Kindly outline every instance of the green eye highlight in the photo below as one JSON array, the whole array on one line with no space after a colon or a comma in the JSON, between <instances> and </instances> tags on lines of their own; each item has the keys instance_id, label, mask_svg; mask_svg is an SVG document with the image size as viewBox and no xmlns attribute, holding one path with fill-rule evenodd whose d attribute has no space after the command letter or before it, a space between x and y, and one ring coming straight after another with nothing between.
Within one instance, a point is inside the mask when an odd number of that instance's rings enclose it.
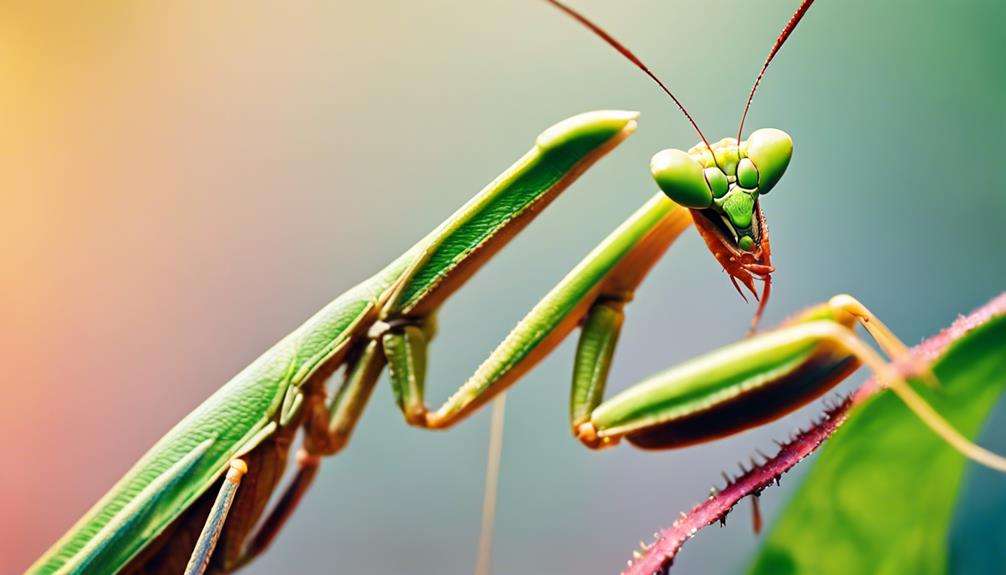
<instances>
[{"instance_id":1,"label":"green eye highlight","mask_svg":"<svg viewBox=\"0 0 1006 575\"><path fill-rule=\"evenodd\" d=\"M713 201L713 194L708 183L702 166L693 158L683 151L674 149L666 149L655 154L651 160L651 172L658 186L673 201L685 207L692 209L702 209L710 207Z\"/></svg>"},{"instance_id":2,"label":"green eye highlight","mask_svg":"<svg viewBox=\"0 0 1006 575\"><path fill-rule=\"evenodd\" d=\"M742 158L737 167L737 181L740 186L745 189L755 189L758 185L758 172L752 161L748 158Z\"/></svg>"},{"instance_id":3,"label":"green eye highlight","mask_svg":"<svg viewBox=\"0 0 1006 575\"><path fill-rule=\"evenodd\" d=\"M793 146L792 140L789 135L780 130L768 128L770 129L759 129L752 133L747 142L747 156L753 163L757 172L758 184L757 188L760 194L767 194L780 179L785 171L791 158Z\"/></svg>"},{"instance_id":4,"label":"green eye highlight","mask_svg":"<svg viewBox=\"0 0 1006 575\"><path fill-rule=\"evenodd\" d=\"M729 184L726 176L718 167L712 167L704 169L704 174L707 182L715 198L720 198L724 196L728 190Z\"/></svg>"}]
</instances>

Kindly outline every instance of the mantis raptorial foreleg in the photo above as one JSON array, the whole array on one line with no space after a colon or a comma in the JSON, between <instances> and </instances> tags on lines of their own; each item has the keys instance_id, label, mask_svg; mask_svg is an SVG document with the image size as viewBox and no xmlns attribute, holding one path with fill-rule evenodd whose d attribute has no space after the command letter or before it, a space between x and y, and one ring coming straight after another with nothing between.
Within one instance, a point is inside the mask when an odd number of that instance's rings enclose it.
<instances>
[{"instance_id":1,"label":"mantis raptorial foreleg","mask_svg":"<svg viewBox=\"0 0 1006 575\"><path fill-rule=\"evenodd\" d=\"M837 296L828 303L811 309L780 329L750 339L686 364L638 385L602 403L603 393L627 302L652 265L691 222L688 212L658 196L637 212L571 271L511 332L471 378L436 411L426 411L423 400L426 340L416 326L391 327L383 336L384 348L394 369L390 372L408 422L433 429L451 426L496 395L533 366L580 323L582 330L575 365L570 410L573 433L590 448L613 444L622 436L643 447L675 447L711 440L779 417L829 390L862 363L874 370L927 425L967 456L992 468L1006 468L1002 459L965 440L905 384L904 375L882 359L851 330L858 323L864 327L899 367L912 367L906 346L867 308L850 296ZM927 370L912 370L910 375L933 381Z\"/></svg>"},{"instance_id":2,"label":"mantis raptorial foreleg","mask_svg":"<svg viewBox=\"0 0 1006 575\"><path fill-rule=\"evenodd\" d=\"M534 147L412 248L375 275L338 297L236 376L168 434L73 528L31 567L31 572L48 573L64 568L77 573L86 566L101 565L106 572L178 573L192 554L197 533L205 529L220 540L207 568L213 572L231 572L264 551L313 481L321 457L343 449L386 362L383 333L404 326L421 326L424 343L433 336L433 317L442 303L594 162L627 138L635 128L635 112L599 111L570 118L547 129L535 141ZM237 491L231 511L207 522L213 500L229 462L237 456L249 462L248 487ZM293 438L300 427L305 429L305 443L297 458L298 471L264 521L258 522L278 482ZM328 401L327 383L345 366L346 377ZM196 552L194 570L205 564L207 552Z\"/></svg>"},{"instance_id":3,"label":"mantis raptorial foreleg","mask_svg":"<svg viewBox=\"0 0 1006 575\"><path fill-rule=\"evenodd\" d=\"M421 427L446 428L456 423L512 384L557 346L584 318L596 301L628 301L634 289L673 242L691 223L690 213L661 195L654 197L609 236L563 279L503 340L469 380L435 411L428 411L424 401L425 358L427 338L421 324L389 326L382 337L389 364L392 384L402 399L400 404L408 422Z\"/></svg>"},{"instance_id":4,"label":"mantis raptorial foreleg","mask_svg":"<svg viewBox=\"0 0 1006 575\"><path fill-rule=\"evenodd\" d=\"M778 184L792 157L793 140L781 130L761 128L742 141L744 111L736 137L710 142L665 83L621 43L561 1L548 0L610 44L653 79L683 111L701 140L689 150L666 149L655 154L649 166L661 193L641 208L584 259L522 320L469 379L440 407L430 412L425 403L426 356L437 310L456 290L594 162L625 139L636 127L634 112L598 111L570 118L540 133L533 148L433 231L375 275L340 296L239 373L164 436L77 524L30 568L31 573L136 572L174 574L192 551L195 532L204 535L192 558L193 570L232 571L264 550L314 479L321 457L344 448L384 366L389 365L396 400L409 424L444 429L466 417L519 379L578 326L582 326L569 411L574 434L591 448L612 444L622 437L642 447L674 447L714 439L778 417L823 393L863 363L871 368L934 430L969 457L1002 470L1004 460L968 442L941 419L904 381L916 374L906 349L890 331L854 299L838 298L782 328L702 357L602 401L626 305L644 276L681 233L693 223L730 279L757 296L754 280L764 281L755 324L770 293L772 266L768 229L760 200ZM293 437L302 426L306 431L295 477L255 536L248 538L278 482ZM767 67L813 0L804 0L773 46L748 97L748 106ZM249 462L250 472L240 492L221 477L236 458ZM889 364L851 331L858 320L895 361ZM345 378L329 401L325 383L345 364ZM488 546L484 544L479 568L488 569ZM211 541L221 538L216 556L210 559ZM227 501L234 503L225 525Z\"/></svg>"}]
</instances>

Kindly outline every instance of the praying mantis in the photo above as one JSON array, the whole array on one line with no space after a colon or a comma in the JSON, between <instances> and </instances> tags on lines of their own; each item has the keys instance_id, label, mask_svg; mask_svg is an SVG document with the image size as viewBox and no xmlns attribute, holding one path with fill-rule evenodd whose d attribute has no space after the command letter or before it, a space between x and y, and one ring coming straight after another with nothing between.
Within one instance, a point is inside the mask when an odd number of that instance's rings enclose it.
<instances>
[{"instance_id":1,"label":"praying mantis","mask_svg":"<svg viewBox=\"0 0 1006 575\"><path fill-rule=\"evenodd\" d=\"M670 447L710 440L780 416L830 387L862 362L879 371L896 390L910 390L848 329L862 321L895 358L901 346L876 318L853 300L841 298L808 312L783 328L744 341L657 376L605 402L601 399L627 301L650 268L692 222L730 277L751 289L753 278L771 280L770 248L759 199L778 182L790 159L791 142L777 131L755 132L745 141L702 142L690 151L662 151L653 162L655 179L663 190L607 238L526 316L473 376L440 409L429 411L423 398L426 348L435 333L435 313L441 304L587 168L631 134L637 118L630 112L597 112L569 119L543 132L531 151L422 241L382 271L340 297L236 377L164 437L31 571L35 572L169 572L236 569L264 550L317 472L320 458L344 447L385 364L406 422L420 427L443 428L457 423L517 380L578 326L582 326L575 362L571 429L589 447L609 447L622 439L646 447ZM252 533L284 466L291 440L304 427L305 447L298 455L298 474L256 533ZM325 384L345 365L346 375L329 401ZM766 280L760 305L767 303L770 283ZM935 428L952 433L929 414Z\"/></svg>"}]
</instances>

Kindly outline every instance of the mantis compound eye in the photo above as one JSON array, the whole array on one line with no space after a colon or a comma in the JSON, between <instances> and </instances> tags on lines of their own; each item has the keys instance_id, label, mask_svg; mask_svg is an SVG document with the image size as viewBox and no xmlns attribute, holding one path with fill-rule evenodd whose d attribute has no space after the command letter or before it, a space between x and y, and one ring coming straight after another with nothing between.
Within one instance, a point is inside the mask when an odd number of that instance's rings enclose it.
<instances>
[{"instance_id":1,"label":"mantis compound eye","mask_svg":"<svg viewBox=\"0 0 1006 575\"><path fill-rule=\"evenodd\" d=\"M673 149L666 149L655 154L651 160L651 172L657 184L668 197L675 202L687 208L694 209L702 209L709 208L713 202L713 190L710 186L712 182L707 182L705 171L700 163L684 151Z\"/></svg>"},{"instance_id":2,"label":"mantis compound eye","mask_svg":"<svg viewBox=\"0 0 1006 575\"><path fill-rule=\"evenodd\" d=\"M750 161L754 169L753 174L749 168L744 168L745 174L741 174L741 165L738 166L738 180L747 179L755 177L759 194L767 194L783 175L791 159L793 145L791 137L780 129L758 129L747 139L747 157ZM742 183L743 188L749 187Z\"/></svg>"}]
</instances>

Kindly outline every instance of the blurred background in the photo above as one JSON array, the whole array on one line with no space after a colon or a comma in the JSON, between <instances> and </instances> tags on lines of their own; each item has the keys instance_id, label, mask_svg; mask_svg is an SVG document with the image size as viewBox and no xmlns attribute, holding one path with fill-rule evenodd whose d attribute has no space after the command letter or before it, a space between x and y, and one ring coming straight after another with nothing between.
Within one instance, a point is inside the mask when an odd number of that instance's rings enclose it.
<instances>
[{"instance_id":1,"label":"blurred background","mask_svg":"<svg viewBox=\"0 0 1006 575\"><path fill-rule=\"evenodd\" d=\"M650 155L664 147L689 148L698 138L651 82L587 32L536 0L385 2L4 2L0 8L0 347L5 371L0 408L1 573L22 571L70 526L155 440L237 371L337 294L373 273L416 241L525 151L539 132L557 120L592 108L640 109L639 132L584 176L445 307L431 356L430 401L439 402L467 377L507 331L579 258L656 190L647 171ZM989 2L819 2L770 68L746 125L788 130L797 145L787 176L766 200L778 273L766 325L841 291L856 294L912 344L1006 288L1002 243L1006 206L1001 165L1006 73L1000 52L1006 7ZM638 542L704 497L726 469L808 421L819 405L761 429L714 444L675 452L585 451L568 434L566 404L574 337L509 393L494 559L496 573L614 573ZM444 434L406 428L385 384L380 385L348 450L331 461L273 549L245 572L469 573L475 565L489 410ZM712 139L733 135L747 91L773 40L798 2L581 1L575 3L639 53L673 88ZM612 379L612 390L743 335L754 308L740 300L695 233L689 231L656 268L630 308ZM757 546L745 504L722 529L709 529L685 547L674 573L737 572ZM800 471L761 498L769 519L781 508ZM1000 405L984 441L1003 448L1006 414Z\"/></svg>"}]
</instances>

